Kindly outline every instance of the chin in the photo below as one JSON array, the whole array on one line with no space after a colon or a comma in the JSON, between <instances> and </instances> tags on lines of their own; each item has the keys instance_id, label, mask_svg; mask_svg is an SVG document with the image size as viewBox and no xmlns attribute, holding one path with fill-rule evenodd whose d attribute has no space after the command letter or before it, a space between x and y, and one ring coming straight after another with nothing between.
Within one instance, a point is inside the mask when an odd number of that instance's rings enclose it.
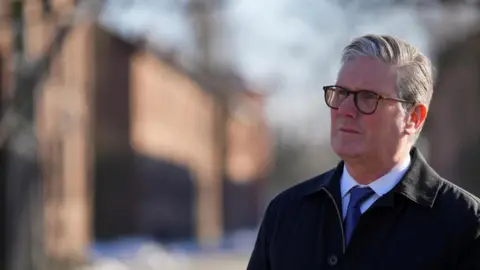
<instances>
[{"instance_id":1,"label":"chin","mask_svg":"<svg viewBox=\"0 0 480 270\"><path fill-rule=\"evenodd\" d=\"M331 141L331 145L332 149L339 157L343 159L350 158L356 158L362 156L362 155L365 151L363 146L356 143L350 142L346 142L339 140L332 139Z\"/></svg>"}]
</instances>

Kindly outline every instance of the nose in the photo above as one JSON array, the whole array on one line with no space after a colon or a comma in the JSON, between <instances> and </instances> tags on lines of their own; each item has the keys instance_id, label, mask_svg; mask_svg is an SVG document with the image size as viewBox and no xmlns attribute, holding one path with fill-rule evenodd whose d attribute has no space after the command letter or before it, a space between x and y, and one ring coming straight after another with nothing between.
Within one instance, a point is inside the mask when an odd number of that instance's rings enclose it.
<instances>
[{"instance_id":1,"label":"nose","mask_svg":"<svg viewBox=\"0 0 480 270\"><path fill-rule=\"evenodd\" d=\"M347 117L356 118L359 112L357 108L356 107L354 99L354 95L349 95L340 105L337 111L341 116Z\"/></svg>"}]
</instances>

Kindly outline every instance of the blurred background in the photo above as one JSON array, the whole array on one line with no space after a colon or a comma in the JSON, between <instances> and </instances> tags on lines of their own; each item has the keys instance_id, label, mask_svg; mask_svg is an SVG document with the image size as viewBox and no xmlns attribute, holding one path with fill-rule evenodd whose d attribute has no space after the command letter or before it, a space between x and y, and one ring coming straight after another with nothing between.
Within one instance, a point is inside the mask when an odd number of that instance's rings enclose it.
<instances>
[{"instance_id":1,"label":"blurred background","mask_svg":"<svg viewBox=\"0 0 480 270\"><path fill-rule=\"evenodd\" d=\"M368 33L397 35L417 46L431 58L437 69L437 82L428 120L418 144L432 166L443 176L480 196L480 75L480 1L376 0L73 0L1 0L0 5L0 106L2 114L0 125L1 243L1 265L7 270L52 269L160 269L164 270L245 269L265 207L271 198L284 189L330 168L339 161L329 147L329 111L324 103L322 85L334 83L342 48L354 37Z\"/></svg>"}]
</instances>

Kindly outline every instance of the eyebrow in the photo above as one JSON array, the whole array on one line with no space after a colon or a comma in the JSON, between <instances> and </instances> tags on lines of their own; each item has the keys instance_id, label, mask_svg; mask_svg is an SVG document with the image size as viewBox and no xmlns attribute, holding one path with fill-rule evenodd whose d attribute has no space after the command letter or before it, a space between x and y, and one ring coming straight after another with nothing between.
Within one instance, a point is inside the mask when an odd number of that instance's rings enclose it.
<instances>
[{"instance_id":1,"label":"eyebrow","mask_svg":"<svg viewBox=\"0 0 480 270\"><path fill-rule=\"evenodd\" d=\"M352 88L343 86L344 85L336 84L334 85L348 90L353 92L364 91L368 91L376 94L383 97L384 96L386 95L377 92L377 91L369 89L366 89L362 88L353 90Z\"/></svg>"}]
</instances>

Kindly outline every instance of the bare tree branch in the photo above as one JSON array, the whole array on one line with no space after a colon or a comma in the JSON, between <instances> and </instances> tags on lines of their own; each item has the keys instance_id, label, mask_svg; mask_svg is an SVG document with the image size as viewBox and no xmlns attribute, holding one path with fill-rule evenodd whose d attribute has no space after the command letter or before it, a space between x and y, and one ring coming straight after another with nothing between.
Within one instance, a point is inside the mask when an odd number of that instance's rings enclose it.
<instances>
[{"instance_id":1,"label":"bare tree branch","mask_svg":"<svg viewBox=\"0 0 480 270\"><path fill-rule=\"evenodd\" d=\"M60 18L59 22L54 31L55 34L43 55L34 60L28 59L16 67L17 77L14 86L12 99L9 101L8 106L0 122L0 147L2 147L9 138L13 136L30 122L25 116L31 114L34 107L31 101L26 97L38 95L38 92L42 91L43 80L48 76L52 64L61 51L64 43L71 31L75 26L88 20L95 19L101 10L103 0L84 0L75 7L71 12Z\"/></svg>"},{"instance_id":2,"label":"bare tree branch","mask_svg":"<svg viewBox=\"0 0 480 270\"><path fill-rule=\"evenodd\" d=\"M36 97L41 93L45 79L48 75L53 61L59 55L66 40L74 27L85 19L89 19L87 15L95 14L99 11L89 11L91 7L99 7L92 4L98 2L83 0L81 5L74 7L71 12L62 13L54 30L53 37L44 53L38 59L26 59L22 53L22 46L20 38L17 40L18 52L14 69L14 75L13 96L7 104L7 108L0 123L0 146L7 151L4 169L6 173L6 192L5 197L7 218L5 218L7 243L6 260L6 270L37 270L52 269L47 266L48 260L45 253L44 234L44 185L39 169L37 154L37 140L34 122L35 116L34 112ZM24 33L22 27L14 28L15 37L21 37ZM21 22L24 14L18 13L16 19Z\"/></svg>"}]
</instances>

